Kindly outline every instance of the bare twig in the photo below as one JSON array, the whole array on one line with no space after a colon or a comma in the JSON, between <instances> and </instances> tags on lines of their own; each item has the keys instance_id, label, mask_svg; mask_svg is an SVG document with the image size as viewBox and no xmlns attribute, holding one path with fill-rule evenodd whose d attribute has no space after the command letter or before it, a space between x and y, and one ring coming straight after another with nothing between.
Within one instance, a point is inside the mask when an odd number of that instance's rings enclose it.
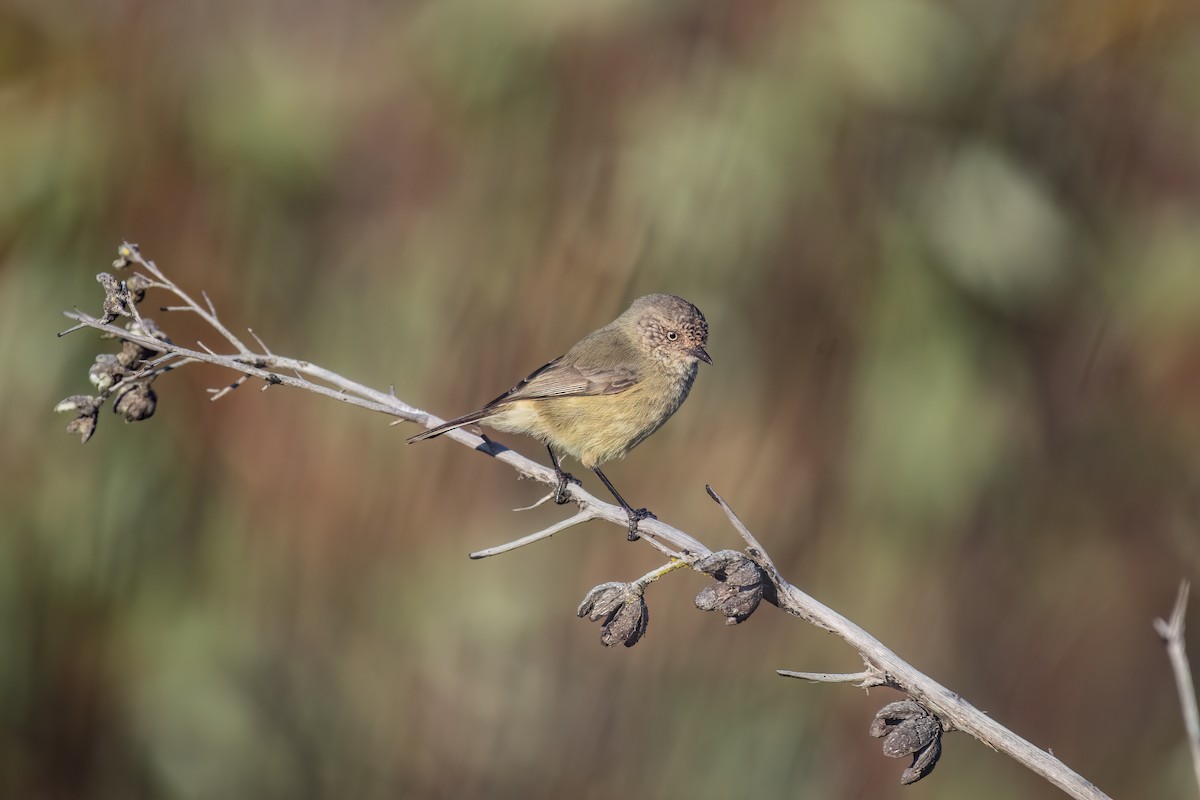
<instances>
[{"instance_id":1,"label":"bare twig","mask_svg":"<svg viewBox=\"0 0 1200 800\"><path fill-rule=\"evenodd\" d=\"M221 388L211 388L208 390L211 395L210 400L214 402L240 387L247 380L249 376L243 374L233 382Z\"/></svg>"},{"instance_id":2,"label":"bare twig","mask_svg":"<svg viewBox=\"0 0 1200 800\"><path fill-rule=\"evenodd\" d=\"M747 544L751 555L758 554L763 558L767 558L765 550L740 519L710 485L706 485L706 491L715 502L722 508L731 524ZM774 569L773 562L770 569Z\"/></svg>"},{"instance_id":3,"label":"bare twig","mask_svg":"<svg viewBox=\"0 0 1200 800\"><path fill-rule=\"evenodd\" d=\"M863 672L845 675L781 672L788 676L823 682L858 682L865 687L887 684L908 694L948 724L1005 753L1079 800L1103 800L1107 796L1048 752L1038 749L900 658L862 628L785 581L764 548L721 497L710 486L707 490L748 545L747 552L773 585L773 601L783 610L838 636L858 651L867 667ZM252 351L221 323L207 294L203 294L207 307L199 305L129 244L120 249L121 257L140 265L154 276L153 286L172 292L186 304L178 308L195 312L224 337L237 352L229 355L183 347L119 327L76 310L65 315L79 323L72 330L89 327L164 355L149 362L146 368L166 371L189 363L204 362L233 370L247 377L304 390L431 428L443 420L399 400L393 388L386 393L366 386L309 362L275 355L255 336L264 353ZM653 517L638 524L642 540L673 560L642 578L646 583L684 566L693 567L712 551L694 537ZM600 500L573 483L567 487L567 495L580 509L575 515L544 530L509 543L470 554L473 559L508 552L590 520L603 519L625 530L629 521L624 509ZM521 475L555 487L558 481L554 470L462 428L447 432L444 437L508 464ZM1179 632L1182 640L1182 614L1179 610Z\"/></svg>"},{"instance_id":4,"label":"bare twig","mask_svg":"<svg viewBox=\"0 0 1200 800\"><path fill-rule=\"evenodd\" d=\"M1197 700L1184 641L1185 617L1190 585L1184 580L1180 586L1175 604L1169 622L1159 618L1154 621L1154 628L1164 642L1175 677L1186 733L1198 786L1200 786L1200 711L1197 707Z\"/></svg>"},{"instance_id":5,"label":"bare twig","mask_svg":"<svg viewBox=\"0 0 1200 800\"><path fill-rule=\"evenodd\" d=\"M656 569L649 572L631 583L642 589L670 573L690 566L689 561L679 558L674 558L666 564Z\"/></svg>"},{"instance_id":6,"label":"bare twig","mask_svg":"<svg viewBox=\"0 0 1200 800\"><path fill-rule=\"evenodd\" d=\"M230 331L218 319L214 306L206 293L201 294L207 302L208 308L202 307L162 272L153 261L145 259L137 246L126 242L119 249L119 255L124 259L137 264L147 270L155 278L155 285L168 290L184 301L187 307L199 315L237 349L240 354L245 355L250 353L249 349Z\"/></svg>"},{"instance_id":7,"label":"bare twig","mask_svg":"<svg viewBox=\"0 0 1200 800\"><path fill-rule=\"evenodd\" d=\"M550 537L566 529L596 518L595 514L587 510L581 510L573 516L542 530L505 544L470 553L469 558L476 560L505 553Z\"/></svg>"},{"instance_id":8,"label":"bare twig","mask_svg":"<svg viewBox=\"0 0 1200 800\"><path fill-rule=\"evenodd\" d=\"M834 673L800 672L784 670L775 670L779 676L801 679L809 682L822 683L852 683L861 688L869 688L878 686L887 685L887 681L877 669L869 669L856 673Z\"/></svg>"},{"instance_id":9,"label":"bare twig","mask_svg":"<svg viewBox=\"0 0 1200 800\"><path fill-rule=\"evenodd\" d=\"M252 328L247 328L248 333L254 338L257 344L261 347L263 352L269 356L273 356L274 355L267 345L265 343ZM394 397L394 392L392 392L392 393Z\"/></svg>"},{"instance_id":10,"label":"bare twig","mask_svg":"<svg viewBox=\"0 0 1200 800\"><path fill-rule=\"evenodd\" d=\"M513 509L516 512L532 510L555 498L557 492L550 492L529 505Z\"/></svg>"}]
</instances>

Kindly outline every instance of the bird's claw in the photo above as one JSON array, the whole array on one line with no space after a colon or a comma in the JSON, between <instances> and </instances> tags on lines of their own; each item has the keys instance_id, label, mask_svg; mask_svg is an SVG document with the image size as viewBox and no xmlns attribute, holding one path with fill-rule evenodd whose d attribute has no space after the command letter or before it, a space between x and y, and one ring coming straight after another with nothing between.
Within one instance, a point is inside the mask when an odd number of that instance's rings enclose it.
<instances>
[{"instance_id":1,"label":"bird's claw","mask_svg":"<svg viewBox=\"0 0 1200 800\"><path fill-rule=\"evenodd\" d=\"M645 508L635 509L628 509L628 532L627 537L628 541L637 541L640 537L638 530L638 525L641 520L646 519L657 519L656 515Z\"/></svg>"},{"instance_id":2,"label":"bird's claw","mask_svg":"<svg viewBox=\"0 0 1200 800\"><path fill-rule=\"evenodd\" d=\"M554 496L554 502L559 505L567 503L570 499L567 493L569 483L570 484L581 486L582 482L569 473L559 471L558 481Z\"/></svg>"}]
</instances>

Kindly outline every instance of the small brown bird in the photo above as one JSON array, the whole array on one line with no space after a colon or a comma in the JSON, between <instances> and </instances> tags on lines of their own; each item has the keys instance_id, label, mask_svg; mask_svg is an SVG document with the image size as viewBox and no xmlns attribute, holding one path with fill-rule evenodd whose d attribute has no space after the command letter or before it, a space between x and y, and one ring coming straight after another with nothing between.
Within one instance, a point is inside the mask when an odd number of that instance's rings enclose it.
<instances>
[{"instance_id":1,"label":"small brown bird","mask_svg":"<svg viewBox=\"0 0 1200 800\"><path fill-rule=\"evenodd\" d=\"M554 501L560 504L567 502L567 483L579 481L561 469L559 455L569 455L596 473L629 516L629 540L636 540L639 520L655 516L645 508L633 510L599 468L601 464L624 455L663 425L687 398L701 361L713 364L705 348L708 331L706 320L697 307L676 295L654 294L638 298L618 319L583 338L564 355L539 368L515 386L480 409L437 426L407 439L410 445L468 424L479 423L503 431L529 434L546 444L559 481Z\"/></svg>"}]
</instances>

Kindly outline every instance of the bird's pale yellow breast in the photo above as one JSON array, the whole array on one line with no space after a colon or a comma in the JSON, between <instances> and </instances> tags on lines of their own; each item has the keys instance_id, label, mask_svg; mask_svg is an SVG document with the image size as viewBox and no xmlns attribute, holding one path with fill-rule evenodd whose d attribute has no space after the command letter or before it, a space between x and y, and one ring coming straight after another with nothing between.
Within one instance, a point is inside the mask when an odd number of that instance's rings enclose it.
<instances>
[{"instance_id":1,"label":"bird's pale yellow breast","mask_svg":"<svg viewBox=\"0 0 1200 800\"><path fill-rule=\"evenodd\" d=\"M675 412L686 397L695 374L694 366L689 373L681 376L666 371L654 370L636 385L616 395L554 398L541 401L529 410L540 416L540 426L546 432L540 438L580 461L586 467L590 468L621 457L660 427Z\"/></svg>"}]
</instances>

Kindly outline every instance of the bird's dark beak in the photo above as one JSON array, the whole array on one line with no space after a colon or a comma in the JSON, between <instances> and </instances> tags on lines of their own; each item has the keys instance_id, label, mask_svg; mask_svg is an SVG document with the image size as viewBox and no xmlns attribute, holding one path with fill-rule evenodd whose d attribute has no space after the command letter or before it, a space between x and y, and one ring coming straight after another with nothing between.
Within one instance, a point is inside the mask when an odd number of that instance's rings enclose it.
<instances>
[{"instance_id":1,"label":"bird's dark beak","mask_svg":"<svg viewBox=\"0 0 1200 800\"><path fill-rule=\"evenodd\" d=\"M692 355L710 365L714 364L713 363L712 359L703 346L698 346L691 349L690 351Z\"/></svg>"}]
</instances>

